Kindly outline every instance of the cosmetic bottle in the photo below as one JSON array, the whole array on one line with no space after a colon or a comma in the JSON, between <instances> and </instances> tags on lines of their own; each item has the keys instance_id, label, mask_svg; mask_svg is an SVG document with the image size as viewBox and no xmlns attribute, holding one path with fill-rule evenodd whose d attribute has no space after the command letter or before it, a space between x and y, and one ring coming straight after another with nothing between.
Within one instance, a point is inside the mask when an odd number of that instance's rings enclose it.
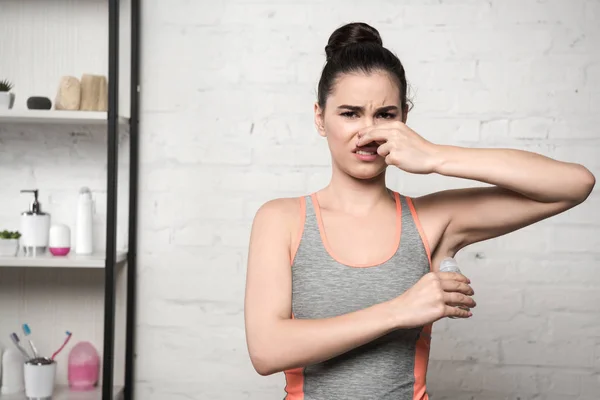
<instances>
[{"instance_id":1,"label":"cosmetic bottle","mask_svg":"<svg viewBox=\"0 0 600 400\"><path fill-rule=\"evenodd\" d=\"M91 192L86 186L80 189L77 207L76 228L76 237L75 250L76 254L88 255L93 253L93 208L92 201L93 203Z\"/></svg>"},{"instance_id":2,"label":"cosmetic bottle","mask_svg":"<svg viewBox=\"0 0 600 400\"><path fill-rule=\"evenodd\" d=\"M2 378L2 385L0 389L0 394L6 395L19 393L24 391L24 367L25 360L22 354L18 351L12 348L7 348L2 355L2 369L3 373Z\"/></svg>"},{"instance_id":3,"label":"cosmetic bottle","mask_svg":"<svg viewBox=\"0 0 600 400\"><path fill-rule=\"evenodd\" d=\"M34 194L34 199L30 206L29 210L22 213L20 227L21 234L20 243L25 255L31 256L42 255L48 250L50 222L51 218L49 214L42 211L40 202L38 200L38 189L33 190L21 190L22 193L27 192Z\"/></svg>"}]
</instances>

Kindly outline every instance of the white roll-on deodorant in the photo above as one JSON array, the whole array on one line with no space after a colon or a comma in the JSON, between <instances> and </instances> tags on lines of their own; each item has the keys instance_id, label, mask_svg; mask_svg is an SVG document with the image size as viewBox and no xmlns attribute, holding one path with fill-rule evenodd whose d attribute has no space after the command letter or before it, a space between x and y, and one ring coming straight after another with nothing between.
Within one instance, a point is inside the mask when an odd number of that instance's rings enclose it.
<instances>
[{"instance_id":1,"label":"white roll-on deodorant","mask_svg":"<svg viewBox=\"0 0 600 400\"><path fill-rule=\"evenodd\" d=\"M443 259L440 264L440 272L454 272L461 273L461 272L455 259L451 257L446 257L448 258Z\"/></svg>"},{"instance_id":2,"label":"white roll-on deodorant","mask_svg":"<svg viewBox=\"0 0 600 400\"><path fill-rule=\"evenodd\" d=\"M462 274L455 259L451 257L446 257L448 258L443 259L440 264L440 272L453 272ZM457 306L457 307L467 311L471 311L468 309L470 308ZM450 317L449 318L455 319L458 317Z\"/></svg>"}]
</instances>

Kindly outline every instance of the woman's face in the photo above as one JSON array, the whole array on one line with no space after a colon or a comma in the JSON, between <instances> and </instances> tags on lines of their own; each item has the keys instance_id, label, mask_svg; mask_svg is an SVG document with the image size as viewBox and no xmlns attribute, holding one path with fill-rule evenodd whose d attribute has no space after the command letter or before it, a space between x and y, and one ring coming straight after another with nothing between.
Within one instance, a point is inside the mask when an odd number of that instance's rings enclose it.
<instances>
[{"instance_id":1,"label":"woman's face","mask_svg":"<svg viewBox=\"0 0 600 400\"><path fill-rule=\"evenodd\" d=\"M315 122L320 135L327 138L334 166L349 175L359 179L369 179L378 176L385 171L387 166L384 159L376 153L377 144L373 143L357 149L356 144L359 130L371 126L395 120L406 121L406 116L402 113L399 90L397 85L387 72L374 72L370 74L359 73L345 74L338 77L332 92L326 100L325 111L315 104Z\"/></svg>"}]
</instances>

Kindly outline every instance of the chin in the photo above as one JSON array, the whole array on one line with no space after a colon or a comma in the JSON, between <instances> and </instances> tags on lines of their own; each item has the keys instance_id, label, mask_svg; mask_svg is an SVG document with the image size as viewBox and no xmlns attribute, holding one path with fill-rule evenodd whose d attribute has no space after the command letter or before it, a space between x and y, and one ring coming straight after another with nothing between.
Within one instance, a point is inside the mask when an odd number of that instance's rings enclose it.
<instances>
[{"instance_id":1,"label":"chin","mask_svg":"<svg viewBox=\"0 0 600 400\"><path fill-rule=\"evenodd\" d=\"M368 164L366 165L356 166L352 166L346 170L349 175L357 179L366 180L371 180L379 177L386 172L387 164L381 165Z\"/></svg>"}]
</instances>

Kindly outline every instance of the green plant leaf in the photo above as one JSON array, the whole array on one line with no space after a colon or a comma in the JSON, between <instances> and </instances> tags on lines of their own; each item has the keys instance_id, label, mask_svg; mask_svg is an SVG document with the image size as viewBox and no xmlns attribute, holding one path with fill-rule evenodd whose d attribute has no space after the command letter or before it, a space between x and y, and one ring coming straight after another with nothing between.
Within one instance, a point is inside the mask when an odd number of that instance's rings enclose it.
<instances>
[{"instance_id":1,"label":"green plant leaf","mask_svg":"<svg viewBox=\"0 0 600 400\"><path fill-rule=\"evenodd\" d=\"M4 80L0 80L0 92L9 92L14 86L14 84L8 80L6 79L2 79Z\"/></svg>"},{"instance_id":2,"label":"green plant leaf","mask_svg":"<svg viewBox=\"0 0 600 400\"><path fill-rule=\"evenodd\" d=\"M19 239L22 235L17 231L12 231L4 230L0 232L0 239Z\"/></svg>"}]
</instances>

